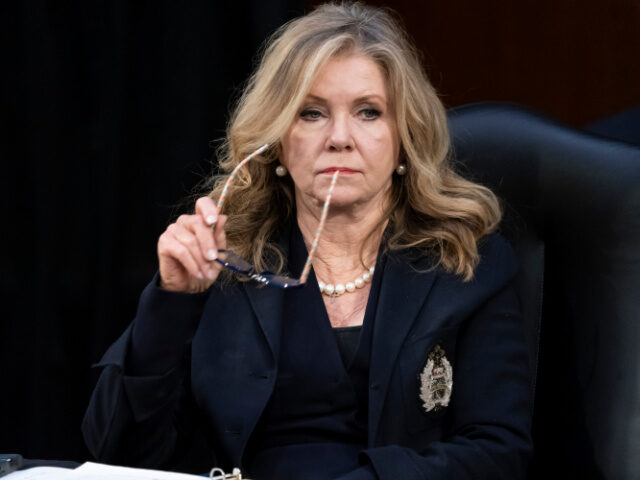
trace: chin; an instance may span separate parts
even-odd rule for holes
[[[361,203],[366,203],[365,199],[362,195],[358,195],[353,192],[333,192],[331,200],[330,209],[347,209]],[[321,199],[322,203],[324,202],[324,198]]]

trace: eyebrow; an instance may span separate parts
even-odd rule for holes
[[[363,103],[367,101],[377,100],[385,105],[387,104],[386,98],[378,94],[373,93],[371,94],[367,94],[357,97],[353,102],[354,104]],[[311,100],[316,102],[325,104],[328,103],[326,98],[311,94],[308,94],[306,98],[307,101]]]

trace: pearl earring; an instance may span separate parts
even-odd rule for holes
[[[398,175],[401,176],[405,175],[407,171],[407,169],[406,165],[401,163],[401,164],[398,165],[395,170]]]
[[[284,177],[287,173],[287,168],[282,165],[278,165],[275,170],[277,176],[282,177]]]

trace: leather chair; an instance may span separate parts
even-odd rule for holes
[[[513,244],[521,262],[518,284],[534,372],[534,458],[529,471],[529,478],[574,478],[639,479],[640,472],[640,148],[600,138],[562,126],[541,116],[514,106],[498,104],[474,104],[449,110],[449,118],[456,158],[461,173],[493,189],[503,201],[505,216],[500,230]]]
[[[636,106],[611,116],[600,119],[592,123],[585,128],[586,131],[608,138],[622,141],[640,146],[640,106]]]

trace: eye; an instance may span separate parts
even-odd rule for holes
[[[305,120],[309,121],[313,121],[319,119],[322,115],[323,114],[319,111],[320,110],[308,108],[310,109],[305,109],[300,113],[300,117]]]
[[[372,120],[377,118],[380,117],[381,113],[380,111],[374,108],[364,108],[359,112],[362,117],[367,120]]]

